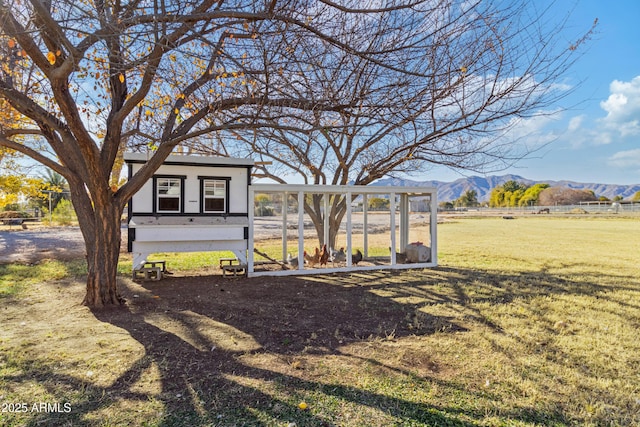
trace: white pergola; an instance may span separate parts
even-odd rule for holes
[[[435,187],[351,186],[333,186],[282,184],[251,184],[249,188],[249,221],[247,273],[249,277],[265,275],[293,275],[388,269],[428,268],[437,266],[437,191]],[[298,269],[282,270],[255,271],[254,254],[254,232],[255,222],[253,205],[257,193],[278,193],[283,196],[284,204],[282,211],[282,258],[287,259],[287,206],[286,201],[290,195],[297,195],[298,207],[297,219],[298,241]],[[304,267],[304,207],[305,194],[322,194],[324,201],[324,213],[329,212],[329,195],[344,195],[346,202],[346,266],[308,269]],[[367,197],[371,195],[387,195],[389,199],[390,222],[389,245],[391,249],[389,265],[355,266],[352,260],[352,201],[354,196],[363,196],[363,227],[364,257],[368,255],[368,220]],[[396,255],[397,247],[404,249],[409,243],[410,197],[419,197],[428,198],[429,233],[423,241],[428,242],[431,252],[430,261],[422,263],[397,264]],[[328,241],[329,225],[329,216],[324,214],[324,241]],[[396,211],[399,211],[399,243],[396,237]]]

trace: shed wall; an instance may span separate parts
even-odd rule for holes
[[[154,175],[165,175],[186,176],[184,183],[184,214],[200,214],[200,183],[199,176],[218,177],[229,178],[229,214],[247,214],[248,204],[248,191],[249,179],[247,168],[241,167],[234,167],[179,165],[162,165]],[[153,202],[155,195],[153,189],[153,180],[149,180],[132,198],[132,215],[146,215],[153,214]],[[132,164],[132,173],[136,172],[144,165],[140,164]]]

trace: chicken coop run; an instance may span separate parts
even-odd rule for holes
[[[326,186],[310,185],[253,184],[251,180],[252,160],[204,156],[170,155],[148,182],[133,196],[128,205],[128,249],[133,255],[133,278],[160,279],[166,267],[165,261],[149,261],[150,254],[171,252],[232,252],[236,257],[219,259],[223,273],[245,273],[249,276],[328,273],[342,271],[433,267],[437,265],[437,211],[436,188],[427,187]],[[151,154],[124,153],[130,177],[145,164]]]
[[[249,200],[253,202],[253,209],[249,209],[249,247],[247,272],[249,276],[272,275],[312,274],[360,270],[424,268],[437,266],[437,208],[436,189],[432,187],[323,186],[313,185],[254,184],[249,186]]]

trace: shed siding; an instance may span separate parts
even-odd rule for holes
[[[136,233],[136,240],[150,242],[157,242],[166,241],[170,242],[185,241],[195,241],[193,242],[215,240],[221,241],[228,240],[240,240],[244,239],[244,227],[240,226],[221,226],[199,227],[182,227],[178,228],[154,226],[144,227],[138,227]]]
[[[201,165],[203,166],[162,165],[154,175],[165,175],[186,176],[184,183],[184,214],[197,214],[201,212],[200,176],[213,176],[229,178],[228,214],[247,214],[248,206],[247,190],[249,183],[247,169],[243,167],[225,167]],[[153,200],[155,196],[153,189],[153,180],[149,180],[134,196],[132,200],[132,215],[153,214]],[[132,164],[134,174],[144,165],[140,164]]]

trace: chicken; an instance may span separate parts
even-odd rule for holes
[[[358,249],[355,254],[352,254],[352,263],[357,266],[359,262],[360,262],[363,260],[363,256],[362,252]]]
[[[404,253],[396,252],[396,264],[402,264],[407,263],[407,257],[406,253]],[[391,251],[391,247],[389,247],[390,253]]]
[[[299,264],[298,257],[298,256],[293,257],[291,253],[289,253],[286,261],[287,263],[288,264],[295,268],[297,268]]]
[[[335,263],[346,262],[346,257],[345,248],[341,247],[339,251],[331,250],[331,255],[329,259],[333,264],[335,267]]]
[[[320,253],[320,257],[319,261],[320,265],[321,266],[325,265],[326,267],[330,254],[328,250],[327,251],[327,246],[328,245],[324,244]]]
[[[313,256],[309,255],[305,250],[304,254],[304,257],[311,268],[320,262],[320,251],[316,246],[315,250],[315,254]]]

